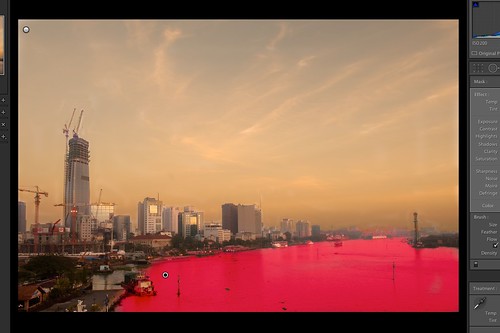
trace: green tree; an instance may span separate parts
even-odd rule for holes
[[[56,300],[64,296],[64,294],[61,289],[55,287],[53,288],[52,288],[49,294],[49,299],[52,300]]]
[[[60,278],[59,278],[49,294],[50,299],[55,300],[65,296],[66,295],[72,291],[72,287],[73,285],[67,277],[62,277]]]
[[[32,280],[36,278],[36,274],[34,272],[26,270],[25,268],[21,267],[18,270],[18,281],[21,282],[28,281]]]
[[[182,236],[178,234],[177,234],[172,237],[172,247],[175,248],[180,249],[184,248],[184,240]]]
[[[27,264],[23,268],[24,270],[29,271],[33,273],[40,279],[44,279],[51,278],[55,276],[66,274],[73,274],[76,270],[76,262],[74,259],[61,256],[46,255],[48,256],[39,256],[31,258]]]
[[[75,282],[83,284],[85,284],[91,276],[92,275],[91,271],[87,270],[88,269],[84,269],[82,270],[78,270],[76,273],[75,278]]]
[[[189,236],[187,236],[184,240],[183,247],[187,249],[191,249],[194,248],[195,241],[193,237]]]

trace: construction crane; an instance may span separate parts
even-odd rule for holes
[[[100,189],[100,190],[97,203],[91,204],[96,206],[96,210],[94,218],[95,218],[96,224],[99,220],[99,210],[101,206],[114,206],[117,204],[113,203],[103,202],[101,201],[102,195],[102,189]],[[110,252],[112,251],[113,245],[113,225],[111,225],[111,230],[110,243],[111,248]]]
[[[96,221],[96,225],[99,217],[99,208],[101,204],[102,189],[100,189],[100,191],[97,204],[95,217]]]
[[[72,115],[68,124],[65,124],[63,130],[63,134],[65,135],[66,139],[66,149],[68,145],[69,129],[71,126],[72,121],[74,117],[75,111],[76,113],[76,108],[74,108]],[[67,148],[66,151],[67,153]]]
[[[63,192],[64,202],[66,202],[66,187],[68,167],[68,148],[69,132],[75,112],[76,112],[76,108],[74,108],[72,115],[68,124],[65,124],[63,130],[63,134],[65,135],[66,141],[65,147],[64,164],[64,182],[63,180],[64,187]]]
[[[93,206],[96,206],[96,209],[95,216],[92,216],[97,220],[99,220],[99,215],[100,207],[103,206],[116,206],[116,204],[114,203],[107,202],[103,202],[101,201],[102,195],[102,189],[100,189],[100,190],[97,203],[92,203]]]
[[[74,245],[76,242],[76,217],[78,210],[76,204],[64,204],[60,203],[62,204],[56,204],[53,206],[71,207],[71,211],[70,211],[72,219],[71,220],[71,236],[72,244]]]
[[[34,247],[37,248],[38,242],[38,233],[39,215],[40,195],[45,195],[43,196],[48,197],[48,193],[40,190],[38,186],[33,186],[37,189],[36,190],[22,189],[20,188],[17,190],[25,192],[35,193],[35,219],[34,217],[35,222],[35,226],[33,235],[34,237]]]
[[[33,186],[37,189],[35,190],[23,189],[19,188],[19,191],[29,192],[31,193],[35,193],[35,224],[38,224],[39,215],[40,195],[45,195],[43,196],[48,197],[48,193],[40,190],[38,186]]]
[[[52,239],[51,246],[51,253],[54,253],[54,241],[53,236],[55,227],[61,220],[62,219],[58,219],[56,222],[54,222],[50,230],[50,234]]]
[[[78,136],[78,132],[80,128],[83,115],[83,111],[85,110],[81,110],[79,118],[78,123],[74,130],[73,129],[74,136]]]

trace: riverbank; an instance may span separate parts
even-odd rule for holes
[[[123,290],[102,290],[98,291],[88,291],[83,295],[74,298],[68,301],[61,303],[57,303],[46,309],[40,312],[73,312],[76,308],[77,303],[78,305],[78,300],[83,300],[83,304],[86,305],[85,309],[89,312],[106,312],[106,307],[105,303],[107,294],[109,299],[108,308],[113,309],[116,303],[124,297],[125,291]]]

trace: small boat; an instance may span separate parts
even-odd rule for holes
[[[146,275],[142,272],[140,272],[133,278],[132,278],[127,282],[123,282],[121,285],[126,291],[128,293],[139,296],[154,296],[158,293],[154,289],[153,283],[151,279]]]
[[[275,241],[271,243],[271,245],[273,248],[277,248],[288,247],[288,242],[286,241]]]
[[[99,269],[94,273],[99,274],[109,274],[113,273],[114,270],[108,265],[100,265]]]
[[[306,245],[312,245],[315,243],[313,241],[309,240],[306,242]]]

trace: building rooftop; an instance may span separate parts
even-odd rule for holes
[[[34,293],[38,290],[42,293],[46,293],[45,292],[38,284],[33,284],[35,285],[26,285],[18,286],[18,300],[22,301],[29,300],[33,297]]]
[[[170,239],[173,237],[166,235],[148,234],[146,235],[139,235],[131,238],[131,240],[142,240],[159,239]]]

